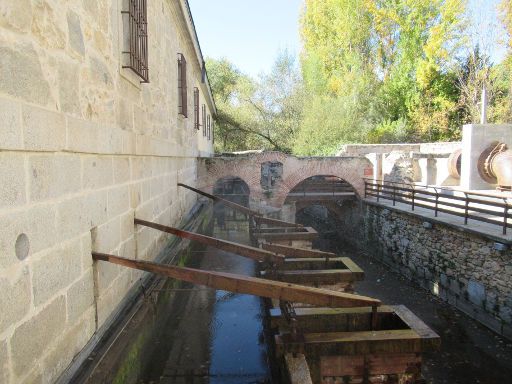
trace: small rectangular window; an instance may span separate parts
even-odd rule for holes
[[[206,118],[206,107],[204,103],[202,106],[202,119],[203,135],[205,138],[206,134],[207,125]]]
[[[126,64],[121,67],[128,68],[135,72],[142,79],[141,83],[149,83],[148,66],[148,45],[147,22],[147,0],[128,0],[128,9],[121,12],[129,20],[123,19],[125,41],[122,53],[129,56],[126,60]]]
[[[199,130],[200,125],[199,118],[199,90],[196,86],[194,89],[194,128],[197,130]]]
[[[179,113],[185,117],[187,117],[187,84],[186,65],[186,61],[184,56],[180,52],[178,55],[178,101]]]
[[[210,140],[211,136],[211,118],[209,114],[207,117],[207,139]]]

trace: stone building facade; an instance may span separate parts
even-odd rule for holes
[[[176,187],[177,182],[196,184],[198,157],[212,156],[214,135],[197,125],[205,121],[211,126],[215,108],[203,66],[203,60],[186,0],[16,0],[0,2],[0,383],[54,383],[77,354],[109,325],[127,294],[142,274],[135,271],[92,261],[91,250],[116,254],[131,258],[154,259],[168,238],[153,230],[136,228],[132,220],[136,217],[176,225],[196,201],[196,194]],[[150,83],[141,83],[141,78],[126,66],[130,30],[125,11],[146,4],[147,8],[147,57]],[[186,59],[186,90],[187,118],[179,107],[184,83],[178,72],[178,57]]]

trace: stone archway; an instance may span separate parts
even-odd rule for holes
[[[250,190],[250,199],[255,208],[270,211],[280,210],[287,196],[292,188],[303,180],[316,175],[333,175],[348,182],[354,189],[358,196],[362,196],[364,192],[364,183],[363,178],[372,174],[373,170],[371,162],[363,156],[321,157],[298,157],[278,152],[261,152],[234,156],[199,159],[197,186],[211,193],[215,181],[223,177],[238,177],[246,182]],[[277,178],[269,184],[262,183],[262,170],[265,163],[282,164],[282,170]]]

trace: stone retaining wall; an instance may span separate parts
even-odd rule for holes
[[[374,204],[363,203],[363,214],[362,239],[360,246],[370,254],[442,298],[492,329],[508,338],[512,338],[512,250],[500,251],[494,249],[494,240],[472,233],[465,232],[460,228],[433,222],[430,229],[424,219],[405,213],[396,211]]]

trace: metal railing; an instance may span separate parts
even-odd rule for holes
[[[433,210],[436,218],[439,213],[443,213],[464,218],[464,224],[467,225],[469,220],[473,220],[501,226],[503,235],[507,233],[507,228],[512,228],[512,223],[508,222],[512,217],[512,206],[509,201],[512,197],[445,188],[434,186],[420,185],[409,183],[385,181],[365,178],[365,198],[374,197],[378,201],[382,199],[391,200],[394,207],[397,202],[410,205],[413,211],[418,207]]]
[[[353,193],[354,191],[353,187],[348,183],[343,180],[335,179],[327,179],[323,180],[316,181],[312,180],[306,180],[302,182],[291,190],[289,194],[297,196],[301,195],[305,197],[309,194],[328,195],[335,196],[338,194],[349,193]]]

